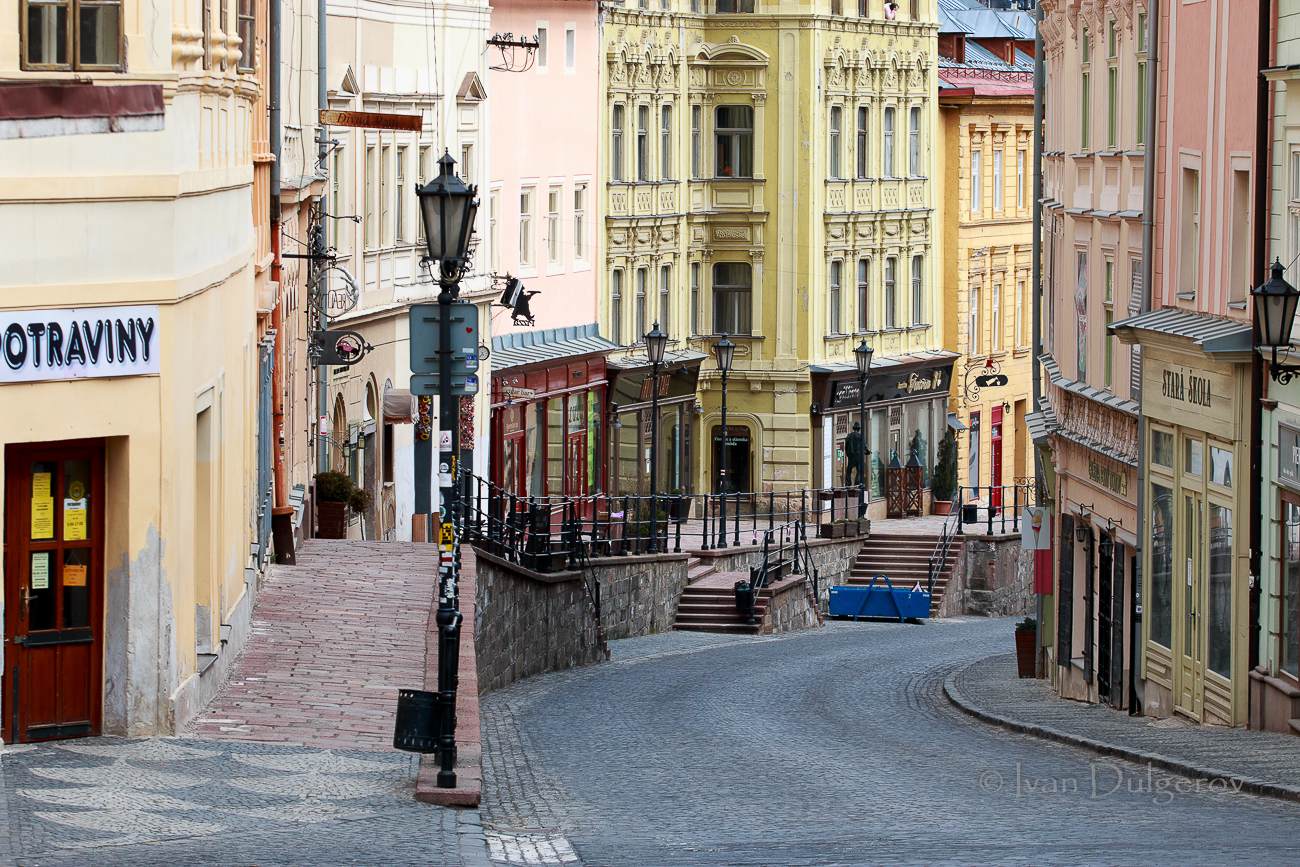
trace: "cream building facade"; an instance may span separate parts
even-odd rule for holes
[[[89,6],[8,1],[0,6],[0,74],[8,84],[27,82],[36,96],[61,84],[59,97],[87,102],[76,116],[0,119],[0,231],[6,239],[6,265],[0,278],[5,364],[0,366],[0,439],[5,445],[5,552],[4,739],[16,742],[105,732],[136,736],[179,732],[212,695],[246,637],[266,543],[258,526],[264,497],[257,470],[259,380],[269,351],[265,319],[258,319],[258,289],[267,285],[270,240],[265,219],[255,224],[254,141],[265,152],[264,56],[250,51],[257,33],[265,40],[264,8],[253,3],[146,7],[132,0]]]
[[[883,469],[892,455],[905,460],[916,431],[927,466],[945,414],[953,355],[941,349],[942,294],[938,292],[932,134],[936,127],[936,7],[931,1],[903,4],[892,20],[877,3],[853,9],[822,3],[794,12],[771,3],[720,3],[612,8],[605,17],[603,101],[606,253],[599,298],[602,334],[628,348],[626,367],[645,370],[643,336],[657,320],[670,337],[670,367],[681,374],[667,396],[683,395],[693,370],[698,372],[697,413],[688,400],[658,428],[681,431],[663,442],[668,473],[657,487],[693,492],[786,490],[843,484],[847,469],[843,446],[859,404],[852,350],[864,338],[876,351],[870,400],[873,514],[884,512]],[[621,435],[635,440],[616,445],[615,489],[645,488],[646,411],[622,405]],[[723,332],[739,345],[728,385],[728,430],[721,431],[721,380],[708,353]],[[718,477],[723,447],[728,448],[729,477]]]

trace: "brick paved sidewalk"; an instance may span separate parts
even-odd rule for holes
[[[298,551],[298,566],[273,566],[268,583],[255,605],[252,637],[222,693],[191,726],[188,735],[208,740],[300,744],[310,747],[391,751],[398,688],[418,688],[425,682],[426,638],[440,560],[436,544],[310,540]]]
[[[1059,698],[1046,680],[1018,679],[1014,653],[989,657],[960,669],[945,679],[944,691],[950,702],[975,717],[1012,730],[1078,746],[1196,778],[1229,780],[1239,784],[1242,791],[1300,801],[1300,737],[1245,729],[1197,725],[1177,717],[1161,720],[1150,717],[1137,717],[1100,705],[1091,705]]]

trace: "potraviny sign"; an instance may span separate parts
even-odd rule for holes
[[[0,315],[0,383],[159,374],[158,305],[143,306],[80,308],[53,310],[11,311]]]

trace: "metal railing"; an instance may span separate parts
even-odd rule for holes
[[[985,529],[985,536],[997,533],[1006,534],[1009,526],[1011,534],[1020,532],[1020,512],[1023,507],[1040,505],[1036,486],[1032,480],[1012,485],[975,487],[960,486],[953,507],[957,512],[957,534],[978,533],[981,528]]]
[[[951,545],[957,534],[955,518],[960,521],[960,511],[955,514],[950,513],[943,525],[940,536],[937,540],[928,564],[928,584],[927,591],[932,598],[934,582],[937,576],[945,571]]]

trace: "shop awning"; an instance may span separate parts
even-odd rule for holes
[[[384,392],[383,401],[383,408],[384,424],[413,424],[418,412],[415,396],[408,390],[389,389]]]
[[[959,432],[965,431],[969,428],[959,420],[957,413],[953,412],[948,412],[947,419],[948,427]]]
[[[661,371],[676,366],[687,366],[697,364],[710,356],[705,353],[689,350],[677,351],[665,351],[664,360],[660,366]],[[643,368],[649,370],[652,366],[647,356],[626,356],[618,359],[611,359],[608,364],[613,369],[626,372]]]
[[[156,131],[164,129],[165,104],[162,84],[96,84],[76,81],[8,83],[0,87],[0,139],[29,138],[102,133]]]
[[[1148,332],[1190,339],[1207,354],[1218,355],[1249,353],[1251,349],[1251,324],[1247,321],[1207,315],[1174,308],[1163,308],[1134,316],[1110,324],[1109,329],[1126,344],[1141,343],[1138,332]]]
[[[960,357],[958,353],[945,350],[928,350],[901,355],[872,358],[871,374],[888,372],[892,367],[921,367],[954,360]],[[815,364],[809,366],[810,373],[851,373],[857,375],[856,362],[845,363]]]
[[[491,353],[492,370],[494,374],[513,368],[562,359],[589,355],[606,354],[620,349],[619,345],[600,336],[598,324],[591,324],[500,335],[492,338]]]

